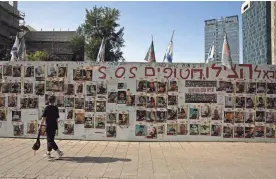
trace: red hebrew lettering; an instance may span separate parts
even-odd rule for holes
[[[270,79],[270,78],[274,79],[274,73],[276,72],[272,71],[268,70],[268,71],[263,70],[264,73],[263,78],[264,80],[265,78]],[[272,75],[269,75],[270,74]]]
[[[130,70],[130,74],[133,75],[128,77],[131,78],[135,78],[136,76],[136,74],[131,70],[135,69],[135,71],[137,71],[137,67],[131,67]]]
[[[252,64],[239,64],[240,67],[247,67],[249,72],[249,79],[252,79],[253,77]],[[240,78],[244,78],[243,72],[243,68],[241,69],[240,70]],[[257,66],[256,66],[254,72],[257,68]]]
[[[243,79],[244,78],[243,69],[241,67],[240,72],[240,78]]]
[[[185,76],[187,77],[183,77],[182,75],[182,71],[184,70],[180,69],[180,77],[183,79],[188,79],[190,75],[190,69],[185,69],[185,73],[187,70],[188,74]]]
[[[101,66],[98,70],[99,72],[103,74],[104,75],[98,78],[103,79],[107,78],[106,77],[106,73],[102,71],[102,69],[106,69],[106,66]]]
[[[150,76],[155,76],[155,69],[152,67],[145,67],[145,77]],[[151,70],[152,73],[150,74],[148,74],[148,70]]]
[[[205,79],[208,79],[209,77],[209,67],[206,67],[205,74]]]
[[[116,69],[115,74],[116,78],[122,78],[124,76],[125,72],[125,67],[120,67]],[[123,71],[121,74],[118,74],[118,72],[121,68]]]
[[[216,64],[212,64],[211,69],[216,70],[217,70],[216,76],[217,78],[220,74],[222,70],[222,67],[216,67]]]
[[[256,78],[260,78],[261,72],[261,70],[258,70],[258,66],[256,64],[254,71],[254,72],[258,72],[258,77]],[[250,79],[252,79],[251,77]]]
[[[234,79],[238,78],[239,78],[239,77],[236,71],[236,64],[234,64],[232,68],[233,69],[231,69],[234,74],[232,75],[228,75],[227,78],[236,78]]]
[[[191,79],[195,78],[194,77],[194,73],[198,73],[199,72],[200,73],[200,77],[198,78],[202,79],[203,73],[202,74],[203,70],[204,69],[192,69],[191,72]]]
[[[172,69],[170,68],[164,68],[163,71],[165,74],[164,75],[164,78],[170,78],[172,75]],[[170,71],[169,72],[169,75],[167,76],[165,76],[166,73],[167,75],[168,72],[166,71]]]
[[[175,67],[174,72],[174,78],[176,78],[177,70]]]

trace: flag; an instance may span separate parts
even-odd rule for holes
[[[174,30],[171,38],[171,40],[164,56],[163,62],[165,62],[166,59],[168,61],[166,62],[172,63],[173,59],[173,40]]]
[[[208,56],[205,63],[209,63],[210,61],[214,59],[214,52],[215,48],[214,43],[213,41],[212,45],[209,50]]]
[[[231,53],[230,48],[228,42],[227,35],[225,32],[224,38],[222,51],[222,55],[221,64],[226,67],[230,69],[232,69],[232,64]]]
[[[144,60],[148,62],[156,62],[155,53],[154,48],[154,44],[152,39],[152,41],[148,51]]]
[[[169,45],[164,56],[163,63],[166,59],[169,63],[172,63],[173,57],[173,44],[172,40],[169,44]]]
[[[95,61],[100,62],[104,62],[105,60],[105,48],[106,42],[105,38],[103,38],[99,51],[97,56],[97,60]]]
[[[20,34],[17,34],[16,37],[14,44],[11,50],[11,60],[9,61],[17,61],[18,59],[18,53],[19,43],[19,39],[18,35]]]
[[[20,41],[18,51],[18,60],[21,61],[26,61],[27,59],[26,60],[27,57],[26,52],[26,48],[25,39],[24,35],[23,35]]]

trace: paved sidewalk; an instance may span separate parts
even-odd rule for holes
[[[31,148],[35,140],[27,139],[5,139],[0,139],[0,178],[45,178],[54,179],[77,178],[132,179],[197,179],[215,179],[219,178],[228,179],[269,179],[276,178],[276,143],[226,143],[194,142],[192,143],[180,142],[111,142],[59,140],[58,144],[65,154],[62,160],[48,161],[42,157],[45,151],[45,140],[42,140],[42,144],[41,148],[35,155]]]

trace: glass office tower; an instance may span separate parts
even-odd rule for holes
[[[224,32],[226,32],[227,33],[228,41],[230,48],[231,52],[232,62],[238,64],[239,62],[239,24],[238,15],[234,16],[224,17],[220,19],[216,19],[206,20],[205,23],[205,62],[208,56],[209,50],[214,41],[215,47],[214,59],[209,63],[221,63],[222,52],[222,48],[224,37]]]
[[[249,1],[243,3],[241,8],[242,18],[242,23],[243,45],[243,62],[247,64],[275,64],[275,33],[275,22],[276,24],[275,17],[276,11],[275,7],[276,3],[268,1]]]

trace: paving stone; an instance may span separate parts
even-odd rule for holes
[[[26,175],[22,174],[15,174],[11,177],[14,178],[25,178]]]
[[[44,179],[58,179],[58,176],[48,176]]]
[[[120,179],[136,179],[137,177],[137,175],[122,175],[121,174]]]
[[[38,175],[37,179],[45,179],[47,176],[42,175]]]
[[[66,177],[66,179],[78,179],[83,177]]]
[[[22,139],[0,139],[0,145],[5,147],[0,148],[0,160],[5,162],[0,163],[0,178],[49,179],[139,179],[164,179],[213,179],[226,178],[253,179],[262,178],[271,179],[276,176],[275,163],[276,158],[274,154],[276,143],[240,143],[214,142],[210,143],[206,142],[145,142],[141,143],[137,142],[80,141],[70,140],[59,140],[57,141],[65,153],[63,160],[58,160],[50,162],[45,160],[43,157],[44,150],[39,150],[34,157],[30,147],[34,140]],[[46,147],[46,141],[42,139],[42,148]]]
[[[7,174],[3,177],[8,178],[12,178],[14,174]]]
[[[28,179],[34,179],[38,178],[38,175],[26,175],[25,178]]]

